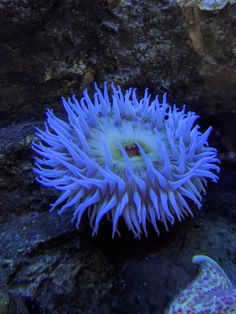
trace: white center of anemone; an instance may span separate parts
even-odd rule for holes
[[[142,171],[145,167],[145,163],[137,145],[137,143],[142,147],[144,151],[154,164],[161,160],[161,156],[158,145],[166,136],[164,132],[155,132],[150,128],[148,128],[148,124],[144,124],[137,120],[123,120],[121,126],[116,126],[111,116],[109,119],[100,118],[99,123],[99,127],[90,130],[90,135],[88,139],[88,144],[90,148],[91,157],[102,166],[109,166],[107,160],[107,154],[111,156],[113,167],[113,171],[120,174],[126,169],[126,165],[120,146],[121,144],[131,161],[133,170],[137,173]]]

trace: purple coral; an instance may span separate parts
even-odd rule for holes
[[[201,208],[201,201],[208,178],[215,182],[218,178],[215,172],[219,171],[216,149],[208,146],[208,139],[211,127],[202,134],[195,122],[198,117],[194,112],[185,112],[185,106],[180,110],[175,105],[171,107],[167,102],[165,94],[161,104],[157,95],[152,101],[147,89],[143,98],[139,101],[136,95],[136,89],[130,88],[123,93],[121,89],[111,85],[112,94],[108,93],[107,85],[105,83],[103,92],[95,85],[95,92],[92,100],[88,95],[87,89],[84,93],[84,97],[78,102],[75,97],[62,100],[68,117],[67,121],[61,120],[54,115],[53,111],[48,109],[45,131],[38,129],[36,134],[38,141],[33,143],[33,149],[37,152],[35,172],[39,183],[47,187],[52,187],[60,191],[60,196],[53,205],[51,211],[60,206],[59,215],[70,208],[74,210],[72,221],[76,221],[76,226],[79,227],[82,216],[87,210],[94,235],[97,234],[101,219],[106,215],[112,222],[113,226],[112,237],[118,231],[118,221],[122,216],[128,228],[138,237],[143,233],[147,236],[147,221],[151,222],[158,235],[159,234],[158,223],[163,223],[167,231],[177,218],[180,222],[185,216],[193,215],[188,203],[191,201]]]

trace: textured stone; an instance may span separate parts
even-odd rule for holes
[[[125,87],[134,85],[142,89],[148,87],[153,91],[169,91],[170,99],[178,103],[186,102],[190,108],[200,113],[210,113],[226,111],[235,111],[236,92],[234,87],[236,72],[235,58],[236,48],[235,32],[236,22],[236,4],[228,4],[216,12],[201,10],[196,1],[159,1],[149,0],[145,1],[133,0],[125,1],[115,0],[79,0],[62,2],[55,0],[48,1],[42,0],[35,3],[29,0],[7,0],[0,3],[0,29],[1,65],[0,74],[1,124],[32,118],[37,119],[43,116],[46,104],[61,109],[58,101],[61,95],[69,95],[80,92],[94,81],[101,83],[105,80],[114,81]]]

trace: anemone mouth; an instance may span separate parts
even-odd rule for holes
[[[121,174],[127,167],[121,147],[123,148],[127,155],[135,172],[143,172],[145,167],[145,163],[142,155],[139,146],[143,149],[144,153],[155,163],[161,160],[160,149],[157,144],[166,139],[166,135],[162,132],[156,132],[147,127],[147,125],[143,125],[138,121],[130,121],[124,120],[122,124],[118,128],[111,120],[110,122],[106,121],[101,121],[99,125],[99,129],[92,129],[88,138],[88,142],[90,149],[90,155],[100,166],[108,166],[113,172]],[[108,152],[110,152],[110,163],[108,160]]]
[[[135,143],[131,141],[129,142],[123,142],[122,144],[128,156],[131,158],[140,156],[141,154],[140,150],[136,143]],[[144,146],[144,143],[138,143],[142,146]],[[145,153],[147,153],[146,149],[145,151],[144,149]]]

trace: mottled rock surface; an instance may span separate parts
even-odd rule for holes
[[[1,124],[32,118],[37,119],[43,116],[46,104],[61,108],[58,101],[61,95],[80,94],[84,87],[89,87],[94,80],[100,83],[105,80],[114,81],[125,87],[136,86],[142,89],[148,87],[154,92],[169,91],[171,100],[178,103],[187,103],[189,108],[201,113],[213,113],[225,111],[235,111],[236,91],[234,87],[236,79],[236,42],[235,38],[236,24],[236,4],[227,4],[220,10],[213,11],[201,10],[195,1],[115,0],[76,0],[72,1],[42,0],[35,2],[28,0],[9,0],[0,2],[0,57],[1,65],[0,74]]]

